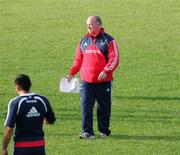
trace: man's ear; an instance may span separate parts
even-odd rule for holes
[[[17,84],[15,87],[17,93],[21,91],[21,89]]]

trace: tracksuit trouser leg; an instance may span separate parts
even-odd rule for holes
[[[96,90],[97,94],[96,92],[97,108],[97,117],[98,129],[101,133],[105,133],[106,135],[110,135],[111,131],[109,130],[110,124],[111,108],[111,82],[105,82],[107,83],[102,83]]]
[[[111,82],[97,83],[88,83],[83,81],[82,84],[82,86],[80,90],[81,100],[82,118],[82,133],[87,132],[93,135],[94,135],[93,126],[93,109],[95,102],[96,99],[97,101],[97,108],[98,130],[108,135],[109,135],[111,131],[109,129],[110,122],[111,106]]]
[[[94,135],[93,126],[93,109],[95,102],[95,92],[93,90],[93,84],[88,83],[83,81],[82,84],[80,91],[81,101],[82,120],[82,133],[88,132],[89,134]]]

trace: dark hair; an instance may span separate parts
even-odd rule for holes
[[[99,16],[95,16],[97,22],[101,25],[102,25],[102,22],[100,17]]]
[[[29,91],[31,86],[31,81],[29,77],[27,75],[23,74],[18,74],[15,79],[14,82],[14,84],[19,86],[22,90],[27,91]]]

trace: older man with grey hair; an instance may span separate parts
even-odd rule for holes
[[[116,69],[119,63],[119,50],[116,42],[113,37],[108,34],[104,32],[104,28],[102,26],[102,22],[100,16],[89,16],[87,19],[87,28],[88,32],[81,40],[77,47],[76,54],[73,65],[70,69],[69,74],[67,77],[70,81],[73,76],[80,71],[80,76],[82,81],[82,85],[80,89],[81,102],[82,116],[82,132],[79,137],[81,139],[89,139],[94,138],[93,121],[93,109],[96,100],[97,102],[97,113],[98,129],[102,137],[106,137],[111,134],[111,130],[109,129],[110,125],[111,105],[111,89],[113,77],[113,73]]]

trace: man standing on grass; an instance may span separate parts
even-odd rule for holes
[[[45,155],[45,144],[43,128],[43,122],[47,123],[52,124],[55,122],[55,116],[50,104],[47,98],[41,95],[33,93],[32,94],[30,90],[31,84],[30,78],[26,75],[22,74],[16,76],[16,78],[14,82],[16,91],[19,95],[19,96],[13,99],[9,102],[7,116],[5,123],[5,128],[3,140],[2,151],[2,155],[8,155],[8,150],[7,152],[8,145],[13,134],[13,131],[15,127],[14,140],[14,146],[13,155]]]
[[[82,134],[78,137],[82,139],[94,138],[93,123],[93,108],[96,100],[97,102],[97,107],[98,129],[101,136],[104,137],[109,136],[111,132],[109,128],[110,124],[111,106],[111,82],[113,79],[113,73],[117,67],[119,63],[119,52],[117,44],[113,37],[104,32],[104,27],[103,29],[101,20],[99,16],[90,16],[87,20],[87,25],[88,33],[85,35],[77,46],[76,55],[73,65],[70,70],[69,74],[67,77],[69,81],[80,69],[80,74],[82,82],[82,86],[80,89],[81,100],[82,114]]]

